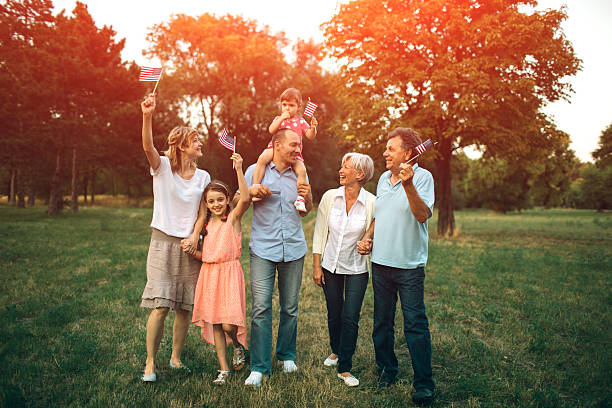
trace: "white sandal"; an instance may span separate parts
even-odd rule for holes
[[[218,374],[219,373],[216,379],[212,381],[213,384],[218,385],[220,386],[225,384],[229,375],[229,370],[218,370]]]

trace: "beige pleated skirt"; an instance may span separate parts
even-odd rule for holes
[[[191,255],[184,253],[180,245],[181,238],[170,236],[153,227],[146,266],[147,282],[142,297],[141,307],[148,308],[157,308],[164,307],[174,309],[193,310],[195,288],[197,283],[201,263]]]

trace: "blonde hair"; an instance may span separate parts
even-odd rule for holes
[[[167,139],[168,149],[163,153],[168,157],[170,161],[172,171],[175,172],[179,170],[181,157],[182,152],[179,147],[187,148],[192,141],[194,135],[197,136],[198,134],[196,130],[185,126],[178,126],[173,128],[169,134]],[[193,168],[197,168],[196,160],[194,159],[190,163]]]

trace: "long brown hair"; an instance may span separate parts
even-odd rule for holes
[[[226,184],[219,180],[213,180],[208,184],[204,190],[203,195],[205,202],[208,192],[213,191],[219,192],[225,195],[228,201],[224,217],[221,217],[221,221],[225,222],[231,210],[230,206],[231,202],[230,198],[229,189]],[[201,234],[204,238],[207,234],[207,226],[212,216],[211,212],[207,205],[206,215],[203,228]]]

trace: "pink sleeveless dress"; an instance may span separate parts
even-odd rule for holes
[[[208,342],[214,345],[213,325],[222,323],[231,324],[238,326],[237,335],[238,341],[245,347],[247,346],[246,325],[245,290],[243,271],[239,260],[241,252],[241,233],[236,233],[230,221],[218,223],[216,227],[211,225],[207,227],[208,232],[203,241],[202,248],[202,264],[195,291],[192,320],[197,325],[201,327],[201,335]],[[231,339],[226,335],[226,344],[232,344]]]

